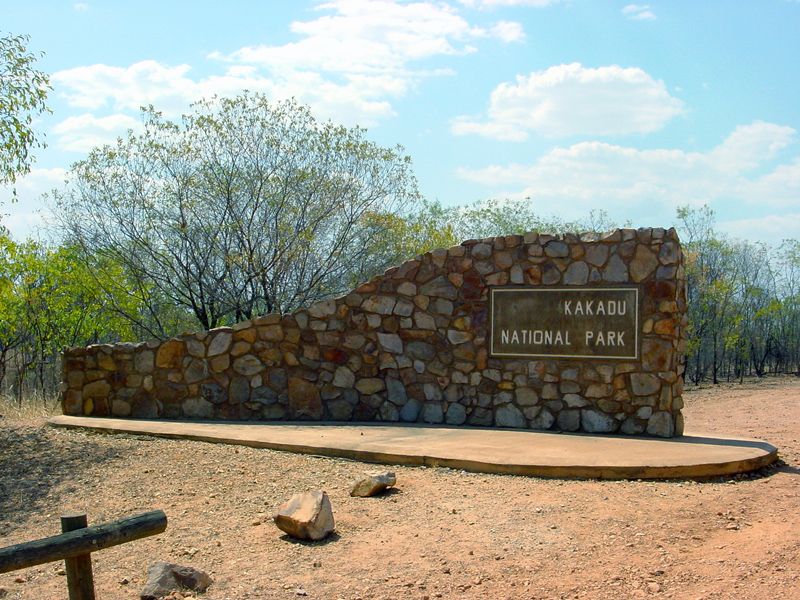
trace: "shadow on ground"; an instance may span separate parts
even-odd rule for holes
[[[77,488],[82,478],[91,469],[106,461],[113,460],[121,456],[122,450],[99,443],[88,436],[66,436],[48,427],[18,426],[6,423],[0,418],[0,539],[12,531],[23,526],[28,519],[42,510],[44,501],[52,490],[65,482],[71,482],[73,488]]]

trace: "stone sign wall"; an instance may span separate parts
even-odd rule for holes
[[[681,248],[674,229],[647,228],[557,236],[534,233],[469,241],[419,256],[359,286],[352,293],[284,315],[271,314],[229,327],[183,335],[169,340],[72,348],[65,352],[62,407],[65,414],[148,418],[262,420],[398,421],[673,436],[683,433],[682,400],[686,318],[685,281]]]

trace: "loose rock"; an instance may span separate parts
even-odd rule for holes
[[[396,483],[396,476],[394,472],[383,472],[367,474],[360,480],[355,483],[351,490],[350,495],[356,497],[369,497],[374,496],[395,485]]]
[[[298,539],[321,540],[328,536],[335,528],[334,518],[330,501],[326,493],[320,489],[295,495],[286,502],[278,507],[277,512],[273,518],[277,527],[289,535]]]
[[[179,591],[183,589],[188,589],[193,591],[204,592],[213,582],[212,578],[205,572],[194,568],[161,561],[150,563],[147,572],[147,581],[140,594],[141,600],[156,600],[169,594],[174,591]]]

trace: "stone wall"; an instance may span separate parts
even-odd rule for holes
[[[259,420],[397,421],[596,432],[645,433],[667,437],[683,433],[682,399],[686,317],[685,281],[682,254],[675,229],[648,228],[557,236],[536,233],[467,241],[456,247],[432,251],[372,279],[344,297],[324,301],[286,315],[270,314],[231,327],[183,335],[169,340],[92,346],[65,351],[62,411],[66,414],[145,418]],[[498,358],[488,354],[488,292],[491,286],[519,285],[602,286],[635,283],[641,295],[638,360],[547,358]]]

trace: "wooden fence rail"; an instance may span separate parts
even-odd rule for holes
[[[163,511],[156,510],[107,523],[88,527],[85,514],[70,514],[61,517],[63,534],[0,548],[0,573],[7,572],[59,560],[65,560],[70,600],[94,600],[90,553],[114,546],[161,533],[167,528],[167,517]]]

